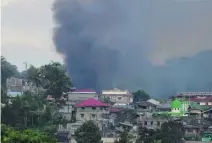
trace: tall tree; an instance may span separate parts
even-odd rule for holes
[[[101,137],[100,132],[98,127],[95,123],[91,121],[88,121],[86,122],[80,127],[75,131],[75,134],[77,143],[99,143],[101,141]]]
[[[176,121],[168,121],[170,122],[163,123],[161,127],[161,143],[171,143],[169,142],[176,143],[180,143],[184,137],[184,133],[185,131],[182,123],[174,122]]]
[[[156,142],[160,140],[160,134],[161,136],[160,130],[150,129],[144,128],[146,127],[139,126],[138,133],[138,137],[136,141],[136,143],[152,143]]]
[[[4,103],[6,102],[7,98],[7,94],[6,83],[7,79],[11,77],[12,76],[17,75],[19,74],[17,70],[17,67],[14,65],[13,65],[6,60],[2,55],[1,57],[1,102]]]
[[[6,82],[7,78],[10,78],[11,76],[18,75],[18,71],[16,66],[11,64],[12,63],[9,63],[2,55],[1,58],[1,86],[7,87],[6,86]]]
[[[71,86],[72,86],[71,79],[67,76],[66,71],[66,70],[63,65],[57,62],[51,62],[51,63],[40,67],[38,69],[32,66],[28,69],[28,77],[29,81],[38,87],[41,87],[46,90],[46,94],[51,95],[55,98],[58,98],[62,96],[63,92],[67,92],[69,91]]]
[[[129,132],[125,131],[123,132],[121,132],[119,136],[119,140],[117,140],[113,143],[133,143],[135,138],[133,135],[129,134]]]
[[[148,95],[144,90],[139,90],[137,91],[132,93],[133,95],[133,102],[135,102],[146,101],[150,99],[149,93]]]

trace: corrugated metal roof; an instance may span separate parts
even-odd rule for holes
[[[84,101],[77,104],[76,107],[108,107],[111,105],[102,102],[93,98],[89,98],[89,99]]]

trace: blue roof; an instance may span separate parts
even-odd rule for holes
[[[171,104],[169,103],[164,103],[166,104],[161,104],[157,106],[157,108],[164,109],[171,108]]]
[[[64,142],[64,143],[68,142],[68,140],[69,132],[58,132],[57,135],[57,140],[60,142]]]

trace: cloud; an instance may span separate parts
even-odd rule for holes
[[[53,25],[51,7],[53,0],[44,0],[46,1],[38,0],[18,0],[14,1],[10,0],[12,1],[3,2],[2,13],[2,55],[6,57],[10,61],[14,64],[16,64],[20,70],[24,69],[23,61],[27,62],[30,64],[36,65],[38,66],[47,63],[51,60],[61,61],[62,63],[62,59],[55,51],[54,46],[52,42],[52,29]]]

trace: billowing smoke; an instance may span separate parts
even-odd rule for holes
[[[197,1],[193,2],[189,1],[163,0],[157,1],[137,0],[56,0],[53,6],[54,17],[56,22],[53,40],[58,52],[64,55],[66,65],[74,85],[78,88],[93,88],[98,90],[108,88],[126,88],[132,90],[143,89],[155,96],[169,96],[179,91],[212,91],[212,5],[212,1]]]

